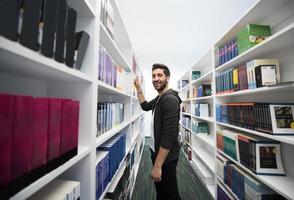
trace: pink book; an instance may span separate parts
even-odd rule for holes
[[[48,119],[49,99],[47,98],[35,98],[34,100],[33,98],[32,111],[33,122],[32,127],[33,127],[32,134],[33,141],[32,158],[32,180],[34,181],[42,176],[46,173],[47,154],[48,142],[47,143],[48,135]]]
[[[33,98],[29,96],[14,96],[14,118],[12,140],[12,189],[11,191],[13,195],[28,185],[31,181],[31,177],[30,172],[32,168],[31,166],[32,148],[32,100]]]
[[[71,127],[72,132],[71,141],[71,155],[72,157],[76,155],[77,155],[78,147],[79,128],[79,118],[80,106],[80,102],[78,101],[72,101],[72,105],[73,111]]]
[[[9,197],[9,191],[11,179],[11,175],[12,155],[12,142],[13,120],[13,104],[14,100],[12,95],[0,94],[0,170],[0,199],[8,199]]]

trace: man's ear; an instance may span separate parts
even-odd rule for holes
[[[167,82],[169,82],[170,76],[167,76]]]

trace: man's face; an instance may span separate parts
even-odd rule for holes
[[[152,71],[152,82],[155,89],[156,90],[159,92],[163,90],[167,85],[169,80],[169,76],[168,78],[164,73],[164,70],[162,69],[156,69]]]

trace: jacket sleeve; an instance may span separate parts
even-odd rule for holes
[[[178,139],[178,125],[179,121],[180,105],[179,101],[177,97],[171,94],[169,94],[164,97],[165,98],[164,102],[162,98],[162,107],[161,106],[162,112],[162,116],[163,122],[162,120],[163,131],[160,142],[160,146],[163,148],[167,149],[171,149],[172,145],[173,145],[174,141]]]
[[[140,105],[143,110],[146,111],[152,110],[152,109],[158,98],[157,96],[156,98],[155,98],[152,100],[148,102],[146,101],[142,102]]]

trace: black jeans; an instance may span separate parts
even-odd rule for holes
[[[156,190],[157,196],[157,200],[181,200],[178,189],[176,173],[176,169],[178,160],[176,159],[167,163],[162,166],[162,172],[161,181],[159,182],[154,182]],[[155,159],[156,159],[153,151],[150,148],[151,153],[151,157],[153,165],[154,165]]]

